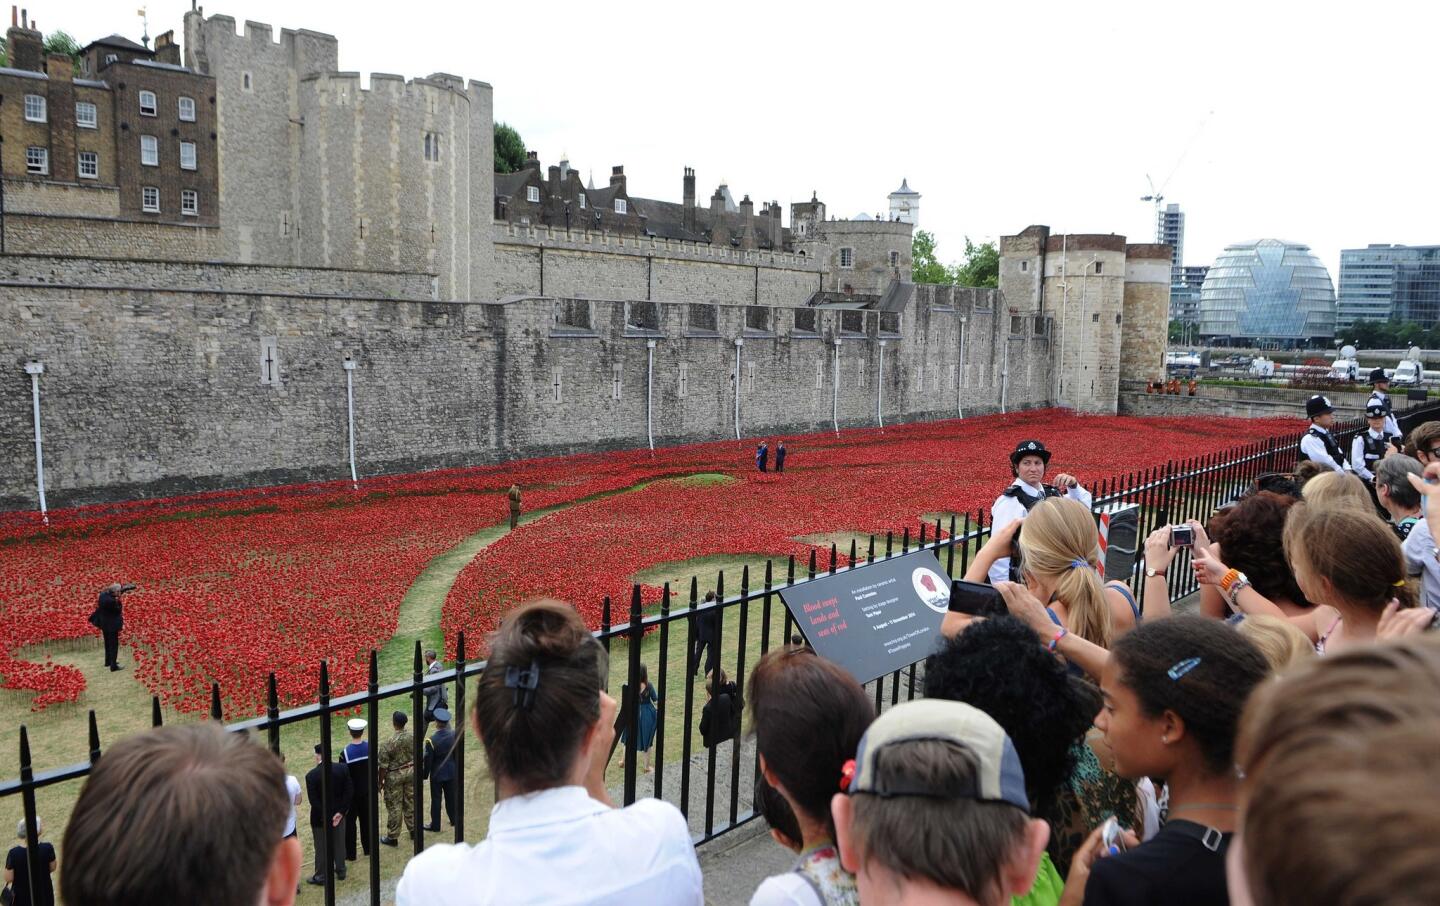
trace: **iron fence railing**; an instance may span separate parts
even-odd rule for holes
[[[629,691],[638,688],[645,636],[655,636],[657,692],[666,703],[678,671],[681,727],[675,728],[667,706],[657,709],[654,780],[643,794],[675,800],[700,844],[758,817],[753,798],[761,769],[752,747],[739,732],[716,746],[696,745],[696,621],[701,601],[699,579],[692,577],[687,594],[678,599],[667,582],[658,606],[647,614],[640,585],[634,585],[622,622],[614,622],[614,602],[605,597],[597,637],[608,650],[624,644],[626,662],[617,727],[625,736],[620,799],[627,805],[642,794],[635,749],[641,725]],[[917,531],[851,540],[847,551],[832,543],[828,551],[812,549],[807,563],[788,558],[777,576],[775,561],[767,561],[759,581],[744,567],[735,593],[727,594],[723,571],[716,582],[716,646],[723,646],[729,632],[735,643],[734,681],[743,700],[747,668],[768,650],[789,640],[796,627],[779,596],[780,589],[918,550],[932,550],[953,577],[962,575],[990,532],[983,512],[918,524]],[[453,840],[463,842],[467,750],[464,723],[467,681],[484,670],[484,662],[468,660],[464,633],[457,640],[454,666],[437,673],[424,672],[420,641],[416,642],[412,675],[404,682],[380,685],[377,654],[371,651],[366,689],[338,695],[330,687],[328,664],[319,664],[315,702],[282,711],[273,674],[269,678],[265,715],[228,723],[228,729],[260,737],[278,754],[282,728],[316,722],[324,762],[333,762],[332,725],[337,716],[364,712],[373,735],[381,725],[382,703],[405,702],[413,717],[414,765],[423,763],[425,693],[439,685],[451,688],[458,732],[453,756],[459,769]],[[1092,489],[1095,511],[1119,502],[1139,504],[1138,549],[1153,528],[1191,518],[1204,520],[1223,502],[1238,495],[1257,474],[1294,468],[1299,431],[1230,449],[1104,479]],[[27,828],[29,879],[39,878],[49,867],[37,864],[36,792],[52,786],[82,782],[103,753],[94,710],[89,713],[89,759],[82,763],[35,771],[27,727],[19,728],[19,777],[0,783],[0,800],[20,795]],[[372,747],[368,783],[369,903],[379,906],[382,888],[379,839],[378,747]],[[877,709],[916,697],[918,661],[871,683]],[[418,769],[413,775],[416,824],[412,850],[423,851],[426,783]],[[1403,431],[1440,416],[1440,401],[1408,409],[1398,416]],[[1197,590],[1193,570],[1170,569],[1169,589],[1172,601]],[[225,721],[220,686],[212,683],[209,719]],[[1143,588],[1138,559],[1128,579],[1143,610]],[[335,879],[329,866],[325,867],[324,902],[335,903]],[[1348,423],[1335,431],[1344,448],[1363,426]],[[330,814],[329,773],[321,771],[322,814]],[[160,698],[153,697],[151,721],[157,727],[164,721]],[[666,762],[674,732],[679,731],[679,757]],[[685,642],[684,658],[671,657],[675,641]],[[749,638],[754,616],[758,618],[758,639]],[[716,776],[723,767],[726,782],[721,789]],[[702,769],[692,757],[704,749]]]

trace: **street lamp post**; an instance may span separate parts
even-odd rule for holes
[[[353,373],[356,363],[347,355],[343,362],[343,368],[345,372],[347,392],[347,414],[349,461],[352,478],[352,488],[358,491],[358,478],[356,465],[354,412],[353,397]]]
[[[44,373],[44,364],[38,361],[29,361],[24,364],[25,371],[31,378],[36,474],[39,508],[43,523],[48,524],[48,511],[46,499],[44,471],[40,402],[40,388],[39,383],[40,375]]]

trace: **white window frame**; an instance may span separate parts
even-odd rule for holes
[[[587,198],[586,193],[582,192],[578,195],[579,207],[581,210],[585,210],[587,207]]]
[[[180,96],[177,100],[177,115],[179,120],[185,122],[196,122],[196,104],[193,98],[186,96]],[[188,116],[187,113],[187,104],[188,106]]]
[[[111,53],[105,55],[104,62],[106,66],[118,62],[119,59],[118,54]]]
[[[531,185],[526,187],[526,198],[528,203],[539,203],[541,199],[540,196],[540,190],[537,186]]]
[[[192,142],[182,141],[179,143],[180,159],[180,168],[186,170],[196,170],[198,166],[198,161],[196,143]],[[187,148],[188,150],[188,164],[187,161]]]
[[[158,137],[151,135],[140,135],[140,161],[143,166],[159,167],[159,156]],[[148,144],[149,158],[147,161],[147,146]]]
[[[48,121],[48,113],[47,100],[44,95],[32,94],[25,94],[24,99],[24,119],[28,122],[44,123]]]
[[[146,116],[153,117],[157,116],[158,110],[158,100],[154,91],[142,90],[138,92],[137,98],[140,116]]]
[[[76,102],[76,124],[77,128],[98,129],[98,109],[96,104],[89,102]],[[88,119],[82,117],[82,111],[88,111],[89,115]]]
[[[77,179],[98,179],[98,153],[91,151],[79,151],[77,155]],[[87,172],[87,157],[89,165],[89,172]]]
[[[845,269],[854,269],[854,249],[850,247],[843,247],[839,249],[839,267]]]
[[[142,186],[142,211],[148,213],[160,213],[161,209],[160,203],[160,191],[158,187],[150,186]],[[150,201],[153,192],[153,203]]]
[[[616,214],[623,215],[628,214],[628,204],[627,199],[623,198],[614,199],[613,209]]]
[[[183,189],[181,192],[180,213],[184,216],[198,216],[198,191],[191,189]]]
[[[26,173],[33,175],[49,175],[49,158],[48,149],[40,146],[27,146],[26,151]]]

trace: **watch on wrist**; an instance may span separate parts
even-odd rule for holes
[[[1165,577],[1167,573],[1166,569],[1161,569],[1159,570],[1146,566],[1144,573],[1147,578],[1160,577]]]

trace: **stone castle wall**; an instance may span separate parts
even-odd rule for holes
[[[524,296],[497,303],[432,302],[414,299],[427,275],[350,274],[345,298],[280,290],[333,285],[334,271],[37,258],[12,259],[0,278],[0,361],[40,361],[48,495],[53,506],[240,486],[348,477],[344,357],[353,357],[359,472],[368,475],[477,464],[517,456],[643,446],[648,442],[647,413],[656,444],[735,438],[736,340],[742,340],[738,380],[740,434],[747,441],[778,433],[948,417],[1047,404],[1050,385],[1048,339],[1015,327],[997,291],[923,287],[903,315],[712,303],[585,300]],[[0,508],[34,507],[34,470],[29,382],[17,366],[0,396]],[[362,297],[393,290],[408,297]]]
[[[5,243],[7,254],[34,255],[70,255],[112,259],[120,259],[138,256],[175,261],[203,261],[223,258],[222,231],[215,227],[195,226],[113,218],[13,213],[7,209],[5,216]]]

